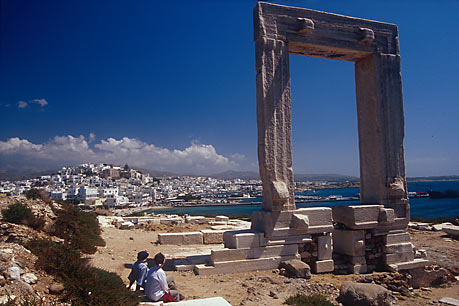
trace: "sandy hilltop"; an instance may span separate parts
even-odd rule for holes
[[[440,305],[439,300],[444,297],[451,297],[459,299],[459,283],[450,280],[442,284],[416,289],[410,289],[402,294],[398,291],[406,280],[405,274],[397,273],[376,273],[357,275],[313,274],[311,279],[289,278],[281,275],[279,269],[274,270],[228,274],[206,275],[208,276],[196,275],[191,271],[167,271],[168,276],[173,276],[178,289],[189,299],[203,298],[219,296],[224,298],[232,305],[283,305],[285,299],[298,293],[309,294],[320,293],[326,296],[335,304],[342,283],[346,281],[382,283],[385,287],[394,289],[393,293],[397,300],[396,305]],[[135,259],[137,252],[145,249],[152,255],[158,252],[163,252],[169,259],[176,258],[181,258],[198,254],[210,254],[210,250],[223,248],[223,245],[162,245],[158,243],[158,234],[168,232],[191,232],[209,228],[209,224],[196,224],[185,223],[173,225],[150,225],[145,228],[138,228],[123,230],[113,226],[103,227],[102,235],[107,244],[92,256],[92,262],[95,266],[118,273],[126,282],[129,271],[128,267]],[[450,277],[454,274],[458,276],[459,242],[446,236],[445,232],[409,229],[413,244],[419,249],[426,251],[427,257],[432,263],[432,269],[442,267],[448,269]]]

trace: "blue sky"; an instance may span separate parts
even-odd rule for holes
[[[0,26],[0,169],[11,169],[27,164],[45,168],[86,161],[124,163],[141,167],[185,173],[206,174],[232,169],[257,171],[255,73],[252,10],[257,1],[242,0],[224,1],[201,0],[189,1],[112,0],[108,1],[40,1],[2,0]],[[405,156],[408,176],[459,175],[459,76],[459,34],[459,0],[379,1],[299,0],[274,2],[397,24],[400,36],[405,113]],[[291,56],[294,171],[298,173],[339,173],[359,176],[357,128],[353,63]]]

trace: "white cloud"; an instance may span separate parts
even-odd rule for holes
[[[46,106],[47,104],[48,106],[48,102],[44,99],[34,99],[30,102],[38,104],[42,107]]]
[[[176,149],[172,150],[149,144],[134,138],[124,137],[120,139],[108,138],[97,143],[90,145],[96,138],[92,132],[87,140],[84,136],[75,137],[70,135],[66,136],[57,136],[43,144],[34,144],[25,139],[11,138],[6,141],[0,141],[0,156],[20,160],[23,156],[38,163],[42,161],[53,161],[57,165],[87,162],[102,162],[122,164],[127,163],[131,166],[151,169],[194,174],[210,174],[238,168],[237,158],[229,158],[217,153],[216,149],[211,145],[193,143],[188,147],[182,150]],[[233,157],[239,157],[243,155],[237,154]]]
[[[18,101],[18,108],[22,109],[27,107],[28,105],[28,103],[24,101]]]

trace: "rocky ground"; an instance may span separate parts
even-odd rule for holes
[[[280,275],[278,270],[206,276],[195,275],[191,272],[181,272],[167,271],[168,275],[173,276],[179,290],[188,298],[202,298],[218,296],[222,296],[233,305],[274,305],[282,305],[286,298],[297,293],[311,294],[320,293],[328,296],[331,301],[337,304],[336,299],[339,293],[339,288],[344,281],[371,282],[382,283],[395,289],[403,284],[405,276],[397,273],[376,273],[361,275],[339,275],[327,274],[313,275],[310,280],[288,278]],[[93,265],[118,273],[127,282],[127,277],[130,271],[128,267],[135,260],[137,252],[141,250],[146,250],[152,255],[161,251],[169,257],[185,256],[200,253],[210,252],[209,246],[178,246],[160,245],[156,244],[158,232],[162,232],[162,228],[156,228],[156,231],[146,231],[142,229],[128,230],[121,230],[114,228],[104,228],[102,234],[107,244],[92,257]],[[418,249],[426,249],[428,257],[435,264],[457,271],[459,255],[459,241],[451,239],[441,232],[423,231],[410,231],[413,242]],[[406,296],[395,290],[394,294],[397,298],[397,305],[441,305],[437,302],[443,297],[451,297],[459,299],[459,282],[450,282],[436,287],[417,289],[405,292]],[[179,226],[168,226],[167,231],[185,231]],[[194,225],[192,230],[189,227],[186,231],[199,230],[200,225]]]
[[[168,275],[174,278],[178,288],[188,299],[221,296],[234,305],[274,305],[283,305],[286,298],[297,293],[309,294],[318,293],[324,294],[335,304],[342,283],[346,281],[379,283],[392,290],[397,299],[397,305],[440,305],[439,300],[443,297],[459,298],[459,282],[450,282],[433,287],[404,291],[399,289],[407,282],[406,275],[397,273],[376,273],[361,275],[338,275],[328,274],[312,275],[311,279],[297,279],[284,277],[276,270],[222,275],[200,276],[189,272],[181,272],[167,271]],[[46,230],[39,233],[25,226],[0,222],[0,304],[10,297],[28,295],[38,296],[48,301],[56,300],[63,287],[51,276],[35,268],[36,257],[20,244],[34,237],[47,237]],[[115,228],[103,228],[102,236],[106,243],[106,247],[100,247],[96,253],[89,256],[93,265],[119,274],[126,283],[130,265],[135,261],[137,252],[147,250],[152,256],[158,252],[163,252],[168,257],[183,257],[198,254],[210,254],[211,248],[222,248],[222,245],[179,246],[157,245],[157,237],[160,232],[196,231],[209,226],[186,224],[183,225],[152,225],[145,229],[122,230]],[[459,241],[449,238],[442,232],[410,230],[413,244],[419,249],[425,249],[428,257],[434,265],[444,267],[457,275],[459,263]],[[38,200],[15,199],[0,197],[0,209],[18,200],[32,207],[34,213],[44,217],[50,227],[54,217],[50,207]]]

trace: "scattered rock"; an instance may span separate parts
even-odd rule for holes
[[[36,283],[38,279],[35,275],[36,274],[31,273],[27,273],[22,276],[23,281],[29,284],[34,284]]]
[[[395,298],[390,291],[379,285],[373,284],[348,282],[344,282],[340,290],[340,294],[337,300],[344,305],[342,306],[388,306],[393,305]]]
[[[415,289],[422,287],[429,287],[442,284],[448,281],[447,275],[449,274],[447,270],[443,268],[435,267],[437,268],[427,267],[426,270],[424,267],[422,267],[409,270],[409,274],[411,275],[411,286]]]
[[[54,282],[49,288],[49,293],[52,294],[59,294],[64,291],[65,288],[63,284],[58,282]]]
[[[15,266],[13,266],[8,268],[8,275],[10,279],[15,280],[19,280],[21,275],[22,271],[19,267]]]
[[[19,290],[25,295],[31,295],[35,292],[34,291],[33,287],[29,284],[23,281],[19,280],[18,279],[17,283]]]
[[[290,277],[301,278],[310,279],[311,277],[310,266],[300,260],[296,259],[292,259],[290,260],[281,262],[279,266],[280,269],[284,268],[285,270],[285,275]]]

